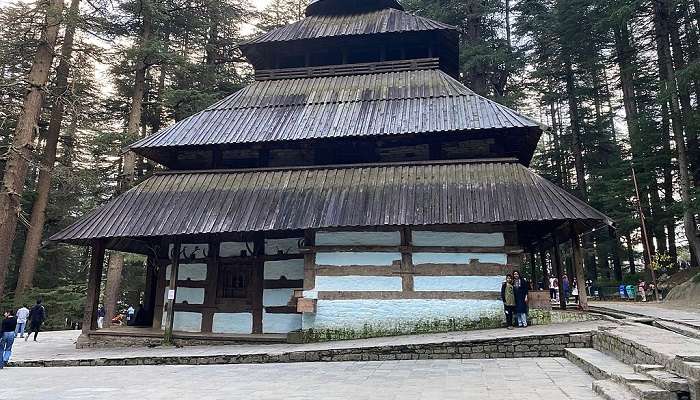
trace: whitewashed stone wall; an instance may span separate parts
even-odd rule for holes
[[[312,289],[304,291],[304,298],[318,299],[315,313],[303,313],[302,329],[361,329],[367,325],[382,328],[390,328],[425,321],[489,317],[502,312],[502,303],[497,299],[504,276],[500,271],[506,269],[507,260],[505,235],[499,232],[483,233],[418,230],[411,232],[412,260],[414,274],[408,290],[399,270],[402,254],[394,251],[317,252],[315,256],[316,266],[321,266],[314,278]],[[316,233],[316,247],[329,246],[401,246],[401,232],[337,232],[328,231]],[[478,252],[453,252],[421,251],[415,247],[489,248]],[[492,293],[493,300],[454,297],[469,297],[468,292]],[[422,298],[407,292],[436,292],[435,298]],[[466,269],[479,267],[476,271],[491,271],[486,276]],[[381,298],[373,297],[372,292],[391,292],[392,296],[383,293]],[[372,274],[374,266],[383,273]],[[324,296],[324,292],[334,294],[330,297]],[[362,271],[361,276],[351,271]],[[347,298],[343,298],[342,293],[348,293]]]

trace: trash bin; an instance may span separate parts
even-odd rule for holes
[[[627,298],[626,289],[625,285],[619,285],[619,293],[620,299],[624,299]]]
[[[626,285],[627,296],[629,299],[634,300],[635,300],[636,296],[636,289],[634,285],[628,285],[627,287]]]

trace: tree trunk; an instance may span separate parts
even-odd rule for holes
[[[630,232],[628,232],[625,236],[627,247],[627,254],[629,266],[629,273],[633,275],[636,271],[635,263],[634,248]]]
[[[142,30],[139,46],[141,50],[136,65],[134,86],[127,126],[127,134],[128,140],[136,140],[139,136],[139,129],[141,124],[143,101],[145,90],[145,80],[148,67],[144,52],[150,40],[152,31],[152,11],[147,1],[141,0],[142,18]],[[113,289],[105,295],[105,303],[116,306],[123,266],[123,255],[119,254],[110,258],[110,263],[106,286]],[[120,185],[120,191],[127,191],[135,181],[137,156],[131,150],[124,154],[122,165],[122,173]]]
[[[620,258],[620,244],[615,230],[613,227],[609,227],[608,230],[610,241],[613,247],[611,251],[612,253],[614,279],[618,281],[622,281],[622,268]]]
[[[148,67],[146,61],[144,52],[150,40],[152,31],[152,11],[146,1],[141,0],[142,18],[142,30],[139,47],[141,51],[138,56],[135,67],[135,76],[134,85],[127,125],[127,137],[129,141],[134,141],[139,138],[139,133],[142,117],[142,112],[145,89],[146,74]],[[135,180],[136,174],[136,156],[132,151],[128,151],[124,156],[122,175],[122,181],[120,187],[121,191],[127,190]]]
[[[0,299],[3,298],[6,275],[9,267],[10,255],[16,231],[18,215],[21,211],[21,196],[23,192],[28,166],[33,151],[32,146],[44,97],[44,93],[54,56],[54,49],[62,17],[63,5],[63,0],[50,0],[42,3],[46,13],[44,30],[27,79],[29,85],[17,123],[11,147],[8,153],[0,195]]]
[[[576,96],[573,69],[570,61],[567,56],[565,63],[565,74],[566,88],[569,110],[569,114],[572,132],[572,152],[574,157],[574,161],[576,174],[576,186],[580,198],[585,201],[587,198],[587,193],[583,155],[583,150],[581,142],[580,121],[578,105]]]
[[[700,236],[698,236],[692,212],[692,202],[690,194],[690,185],[689,164],[683,132],[682,117],[675,79],[675,73],[668,40],[668,8],[664,0],[654,0],[654,15],[657,46],[659,46],[665,56],[666,72],[666,86],[670,95],[671,113],[671,124],[674,134],[679,170],[679,183],[683,208],[684,229],[689,245],[695,254],[696,259],[700,264]]]
[[[639,127],[639,117],[637,105],[637,100],[634,77],[634,62],[636,55],[635,49],[631,42],[630,33],[626,21],[623,21],[615,27],[614,32],[616,55],[618,66],[620,70],[620,81],[623,97],[623,102],[631,150],[633,161],[639,161],[638,165],[643,166],[644,154],[643,150],[645,145]],[[650,215],[648,204],[647,188],[646,185],[639,185],[640,195],[639,202],[645,215]],[[655,250],[646,248],[646,243],[650,243],[650,248],[652,242],[645,240],[643,232],[642,243],[645,248],[644,254],[653,254]],[[656,190],[655,185],[651,185],[649,192]]]
[[[111,319],[116,315],[117,309],[117,305],[122,277],[122,273],[124,262],[124,257],[122,253],[112,251],[109,257],[107,274],[105,288],[104,304],[106,317],[105,316],[104,326],[108,328],[111,324]]]
[[[693,183],[700,182],[700,145],[698,142],[698,137],[697,126],[694,126],[693,110],[690,96],[689,83],[684,80],[677,80],[676,82],[681,111],[681,115],[686,135],[688,161]],[[680,37],[679,14],[676,10],[673,3],[666,0],[666,10],[667,30],[670,36],[670,41],[672,53],[673,65],[675,71],[683,71],[686,67],[686,63],[683,48]],[[692,30],[688,34],[692,36]]]
[[[53,168],[55,163],[57,146],[65,108],[65,99],[68,89],[68,78],[75,34],[78,18],[80,0],[72,0],[67,18],[65,31],[61,51],[61,58],[56,70],[56,80],[53,92],[53,102],[48,130],[46,136],[46,141],[37,184],[37,197],[33,205],[30,224],[27,234],[19,272],[18,282],[15,294],[15,303],[18,304],[23,301],[24,291],[32,286],[45,220],[45,212],[48,204]]]
[[[673,177],[672,151],[670,145],[672,139],[670,130],[669,103],[665,98],[660,102],[661,108],[661,141],[664,155],[663,166],[663,182],[662,186],[664,191],[664,221],[666,225],[669,255],[673,263],[677,266],[677,250],[675,240],[675,234],[676,230],[673,209],[676,201],[673,196],[674,192]],[[666,87],[667,75],[666,71],[665,54],[661,46],[657,46],[657,55],[659,75],[660,79],[659,84],[659,92],[664,94],[667,90]]]

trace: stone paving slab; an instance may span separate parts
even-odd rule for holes
[[[589,304],[598,307],[603,307],[607,309],[635,314],[637,315],[680,323],[700,329],[700,310],[685,308],[680,308],[669,304],[650,301],[646,302],[602,302],[596,301]]]
[[[157,363],[179,364],[212,363],[315,361],[305,354],[329,352],[346,354],[358,349],[379,349],[381,353],[393,353],[395,358],[402,357],[401,347],[409,347],[417,352],[421,347],[453,347],[460,343],[469,342],[472,346],[468,351],[471,358],[490,358],[485,353],[490,353],[494,357],[507,357],[507,351],[512,358],[516,352],[521,356],[561,356],[566,345],[546,336],[569,335],[576,346],[583,347],[590,341],[590,333],[602,327],[611,327],[617,325],[608,321],[598,320],[583,322],[554,324],[510,330],[503,329],[402,336],[304,344],[248,344],[213,346],[164,347],[146,348],[140,347],[75,349],[74,344],[79,331],[46,332],[39,335],[39,342],[16,340],[11,363],[24,366],[102,365]],[[542,345],[552,349],[552,353],[538,354],[539,348],[531,349],[525,343],[500,350],[496,347],[487,349],[479,348],[479,342],[500,341],[518,343],[533,337],[543,340]],[[379,358],[347,357],[347,361]],[[434,358],[455,358],[446,353],[443,357],[433,354]],[[539,341],[531,341],[528,345],[540,345]],[[335,361],[330,357],[320,361]]]
[[[29,398],[34,400],[95,399],[139,399],[160,400],[185,399],[308,400],[370,399],[405,400],[409,399],[444,400],[510,400],[515,399],[538,400],[601,400],[591,389],[592,378],[564,358],[523,358],[519,359],[389,361],[367,362],[190,366],[163,366],[44,368],[10,368],[0,371],[0,394],[6,399]]]

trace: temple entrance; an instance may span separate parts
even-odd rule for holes
[[[255,265],[252,260],[246,260],[244,261],[226,261],[220,262],[219,266],[216,297],[217,308],[223,311],[230,312],[253,312],[253,308],[256,303],[255,298],[254,282],[255,278],[254,275]]]

